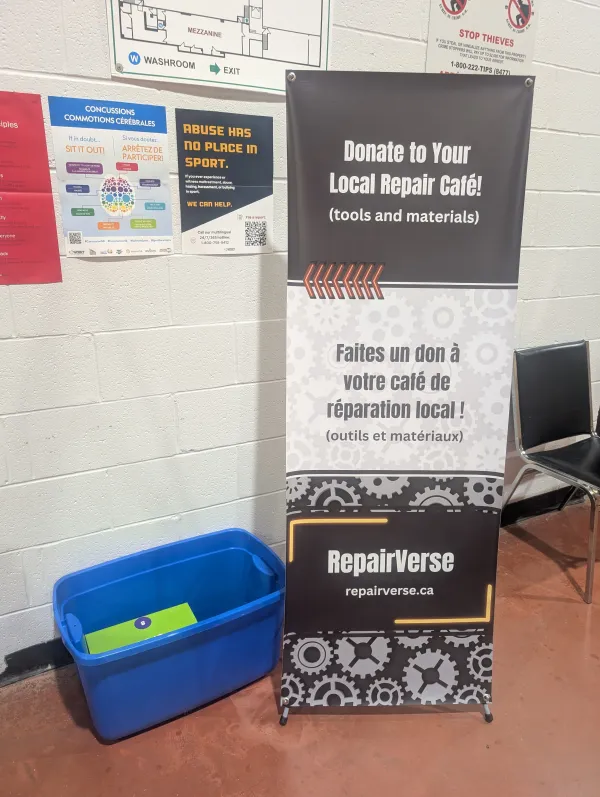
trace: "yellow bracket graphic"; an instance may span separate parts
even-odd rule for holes
[[[323,525],[362,524],[375,524],[380,525],[387,524],[389,518],[385,517],[379,518],[344,518],[328,519],[322,518],[300,519],[291,521],[289,525],[289,539],[288,562],[292,563],[294,559],[294,539],[295,527],[301,525],[321,524]]]
[[[411,619],[394,619],[394,625],[418,625],[441,624],[474,624],[490,622],[492,609],[493,586],[488,584],[486,590],[485,613],[484,617],[450,618],[433,618]]]

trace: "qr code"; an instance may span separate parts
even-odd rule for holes
[[[73,232],[69,231],[68,236],[69,244],[78,245],[82,245],[82,232]]]
[[[256,246],[263,247],[267,245],[267,220],[255,221],[247,221],[245,223],[245,246]]]

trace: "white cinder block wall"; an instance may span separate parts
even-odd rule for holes
[[[171,165],[175,169],[174,107],[186,107],[273,115],[275,135],[275,254],[262,257],[174,257],[100,262],[64,259],[62,285],[0,287],[0,673],[6,655],[55,636],[50,607],[52,582],[66,572],[141,548],[233,524],[245,525],[274,545],[284,539],[284,291],[286,272],[286,188],[284,100],[266,95],[153,83],[130,83],[110,79],[104,0],[39,0],[24,7],[15,0],[5,0],[0,9],[0,71],[4,90],[166,104],[171,134]],[[535,67],[537,82],[521,275],[518,344],[525,345],[585,337],[593,340],[595,399],[600,395],[600,0],[545,0],[541,5]],[[337,69],[424,71],[429,1],[335,0],[331,67]],[[177,231],[177,175],[172,171],[172,197]]]

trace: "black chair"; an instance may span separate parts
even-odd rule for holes
[[[525,474],[532,471],[549,475],[572,486],[560,507],[562,509],[578,489],[588,494],[591,505],[589,539],[585,593],[585,602],[591,603],[592,597],[600,496],[600,438],[593,427],[589,355],[589,347],[586,340],[571,343],[517,350],[514,356],[513,385],[513,412],[517,450],[525,462],[507,494],[503,504],[507,504]],[[530,451],[536,446],[586,434],[585,439],[547,451]]]

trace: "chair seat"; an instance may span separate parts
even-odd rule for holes
[[[591,437],[551,451],[528,454],[528,458],[534,462],[586,482],[600,488],[600,437]]]

